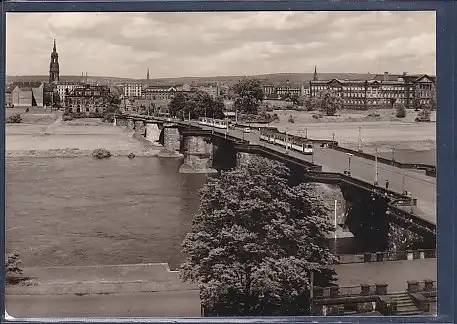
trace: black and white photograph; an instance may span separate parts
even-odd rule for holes
[[[8,318],[41,317],[211,317],[266,316],[437,316],[436,199],[436,15],[434,11],[255,11],[249,12],[162,12],[6,13],[5,156],[5,307]]]

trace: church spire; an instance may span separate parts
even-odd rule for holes
[[[51,53],[51,57],[49,73],[49,83],[58,82],[59,80],[59,69],[58,54],[56,50],[56,41],[54,38],[53,47],[53,52]]]
[[[315,64],[315,66],[313,80],[316,81],[318,80],[317,68]]]
[[[149,80],[150,76],[149,71],[149,67],[147,70],[147,74],[146,79]]]

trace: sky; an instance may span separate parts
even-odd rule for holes
[[[246,75],[287,72],[298,73],[313,72],[315,64],[319,72],[378,73],[418,73],[435,74],[436,64],[436,29],[434,12],[249,12],[223,13],[210,12],[206,13],[8,13],[6,21],[7,36],[6,43],[6,75],[48,75],[54,37],[57,43],[61,75],[79,75],[85,71],[89,75],[144,79],[148,67],[152,78],[193,76]]]

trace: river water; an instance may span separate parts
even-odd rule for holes
[[[206,181],[206,176],[201,174],[180,174],[178,170],[183,161],[176,159],[163,159],[152,157],[130,159],[123,157],[100,160],[86,158],[7,158],[6,163],[6,231],[7,250],[15,249],[20,252],[24,266],[56,266],[168,262],[171,268],[175,268],[184,258],[180,253],[181,243],[190,228],[192,219],[199,206],[198,191]]]

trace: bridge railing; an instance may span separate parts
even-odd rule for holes
[[[380,252],[359,254],[339,255],[337,256],[339,265],[340,264],[379,262],[391,261],[412,260],[421,259],[436,258],[436,249],[419,249],[412,251],[402,251]]]

